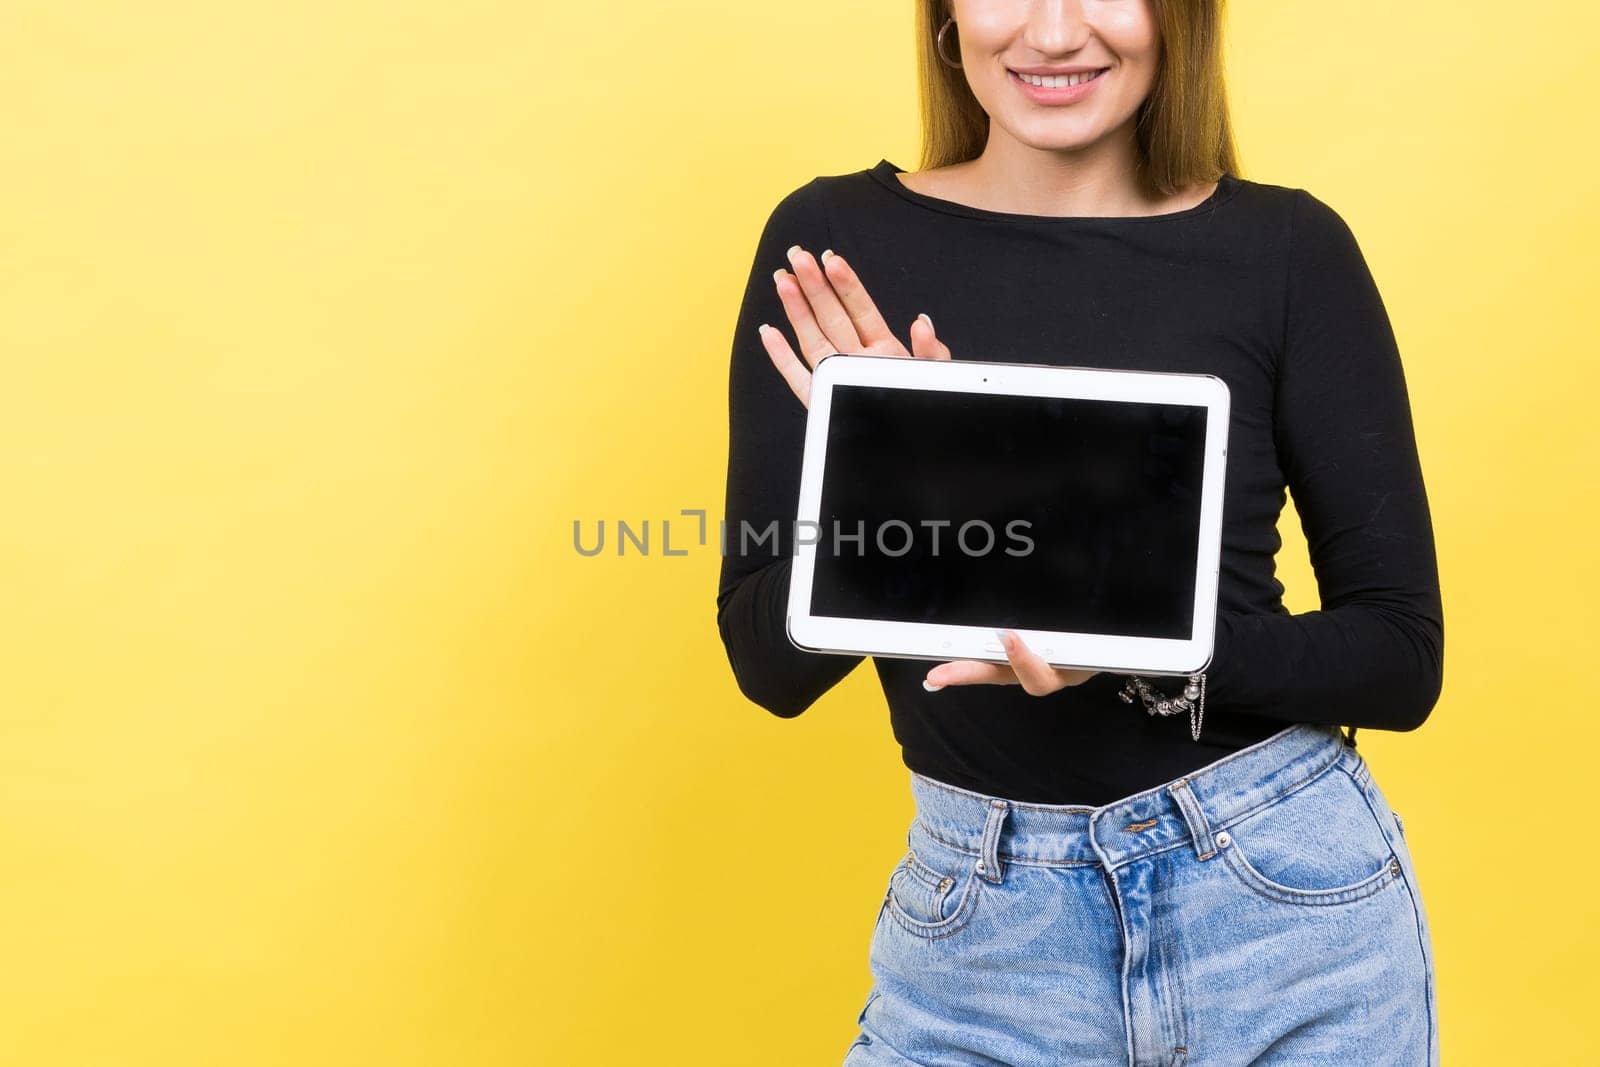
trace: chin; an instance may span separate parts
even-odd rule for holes
[[[1092,128],[1086,128],[1080,123],[1065,123],[1057,120],[1049,122],[1025,123],[1012,127],[1016,139],[1034,149],[1053,151],[1071,151],[1087,148],[1102,139],[1112,131],[1108,128],[1101,129],[1098,123]]]

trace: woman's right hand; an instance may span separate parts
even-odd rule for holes
[[[820,262],[797,244],[787,251],[793,274],[781,268],[773,274],[777,292],[798,339],[804,362],[797,356],[781,330],[764,323],[759,328],[762,342],[773,362],[804,406],[809,407],[812,370],[824,357],[837,353],[863,353],[909,358],[949,360],[952,353],[937,337],[930,317],[921,314],[910,325],[911,351],[892,333],[851,266],[838,254],[825,249]]]

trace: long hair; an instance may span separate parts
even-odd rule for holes
[[[1223,74],[1222,28],[1224,0],[1150,0],[1160,29],[1161,57],[1152,89],[1137,111],[1135,132],[1139,176],[1149,190],[1165,197],[1193,184],[1214,182],[1225,172],[1239,177],[1238,157],[1232,134]],[[963,71],[943,63],[936,50],[935,36],[949,15],[946,0],[918,0],[916,20],[923,145],[920,169],[931,169],[974,159],[981,154],[987,141],[990,119],[972,92]],[[947,50],[953,47],[954,27],[947,34]]]

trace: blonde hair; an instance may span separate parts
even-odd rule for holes
[[[1224,173],[1239,175],[1224,82],[1221,42],[1223,0],[1150,0],[1160,29],[1161,60],[1151,91],[1138,109],[1135,136],[1140,177],[1150,191],[1166,197],[1191,185],[1216,181]],[[972,160],[981,154],[987,142],[990,119],[972,92],[963,71],[945,64],[936,50],[936,34],[949,15],[946,0],[918,0],[916,21],[923,147],[920,169],[930,169]],[[946,34],[946,51],[954,51],[955,27]]]

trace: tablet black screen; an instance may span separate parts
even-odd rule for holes
[[[811,606],[814,615],[942,624],[1086,632],[1169,639],[1191,639],[1207,410],[1193,405],[974,394],[855,385],[834,386],[818,527],[800,534],[817,542]]]

